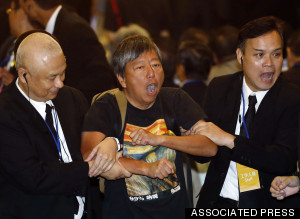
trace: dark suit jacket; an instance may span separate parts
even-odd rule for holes
[[[76,14],[68,11],[66,9],[62,8],[57,17],[53,35],[58,39],[66,57],[67,64],[65,84],[69,86],[74,87],[82,91],[85,95],[89,102],[95,94],[115,87],[115,80],[113,72],[107,61],[103,47],[98,40],[96,35],[87,22]]]
[[[78,212],[78,203],[76,199],[76,195],[85,196],[88,179],[88,164],[82,161],[80,150],[81,138],[81,126],[84,114],[87,109],[87,104],[86,100],[80,92],[70,87],[63,87],[53,101],[62,127],[73,162],[69,163],[60,163],[58,159],[58,151],[51,135],[43,119],[31,104],[24,97],[19,91],[14,82],[0,95],[0,204],[0,218],[74,218],[74,213]]]
[[[184,84],[185,85],[181,88],[185,91],[191,96],[193,100],[199,104],[201,106],[202,106],[204,97],[207,87],[205,83],[199,80],[196,81]]]
[[[290,82],[295,84],[300,87],[300,63],[297,63],[297,65],[294,65],[291,69],[290,68],[287,72],[283,73],[283,76],[289,80]]]
[[[246,137],[237,136],[234,142],[235,146],[232,150],[220,145],[217,155],[211,159],[211,163],[208,170],[204,184],[201,190],[197,206],[202,208],[211,206],[217,199],[221,191],[229,166],[231,160],[258,170],[262,189],[259,192],[259,200],[257,200],[258,207],[266,208],[271,207],[282,207],[287,206],[292,207],[289,202],[291,198],[281,201],[272,198],[269,191],[271,183],[274,177],[278,175],[290,175],[296,170],[297,152],[298,116],[300,108],[300,90],[295,86],[288,83],[280,77],[277,81],[265,96],[260,105],[256,113],[253,128],[250,132],[252,136],[249,141]],[[211,121],[225,131],[234,134],[240,105],[243,73],[240,72],[235,74],[216,78],[209,85],[204,103],[204,108],[210,121]],[[239,206],[242,208],[247,208],[247,206]],[[203,158],[199,161],[205,161]]]

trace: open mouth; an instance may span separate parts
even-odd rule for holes
[[[156,90],[157,90],[157,86],[155,84],[152,84],[148,85],[146,89],[148,94],[151,95],[155,94]]]
[[[274,73],[263,73],[262,75],[261,73],[260,79],[261,77],[262,81],[267,82],[271,81],[273,79]]]

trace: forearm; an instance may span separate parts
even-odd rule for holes
[[[86,159],[95,147],[104,139],[105,139],[105,135],[103,133],[99,132],[83,132],[82,134],[81,151],[84,160],[85,159]]]
[[[232,160],[239,163],[249,167],[253,168],[269,173],[276,175],[289,175],[293,173],[296,169],[297,155],[296,149],[292,147],[288,147],[287,145],[276,144],[275,142],[272,144],[265,144],[265,145],[247,138],[239,136],[237,136],[235,142],[235,146],[232,152]]]
[[[201,135],[179,136],[174,136],[163,135],[159,136],[159,145],[161,145],[169,148],[172,149],[184,152],[192,155],[210,157],[210,156],[214,156],[217,152],[217,145],[208,138],[205,136]]]
[[[174,168],[173,164],[169,161],[167,159],[163,158],[152,163],[148,163],[143,161],[130,159],[126,158],[120,158],[119,160],[122,166],[123,166],[129,171],[133,174],[147,176],[151,178],[156,178],[163,179],[169,175],[170,174],[174,174]]]
[[[134,174],[139,175],[143,175],[147,176],[147,171],[149,168],[149,164],[143,161],[139,160],[131,159],[123,157],[121,157],[118,161],[120,162],[123,167],[131,173]]]
[[[149,170],[151,166],[151,163],[147,163],[143,161],[132,159],[121,157],[120,157],[110,170],[105,172],[101,174],[100,175],[106,179],[110,180],[114,180],[116,179],[129,177],[133,174],[139,175],[143,175],[151,177],[149,174]]]

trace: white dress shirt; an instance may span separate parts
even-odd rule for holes
[[[238,201],[239,199],[238,177],[237,170],[236,162],[232,161],[230,161],[230,165],[220,194],[221,197],[227,198]],[[259,106],[262,101],[268,90],[264,91],[253,92],[248,86],[245,81],[245,76],[243,79],[243,86],[242,88],[244,96],[245,106],[245,110],[244,114],[245,116],[248,109],[248,101],[249,103],[248,97],[251,95],[255,95],[257,99],[257,102],[255,106],[256,111],[257,111]],[[236,135],[239,135],[240,131],[240,128],[242,124],[243,110],[243,99],[241,94],[241,101],[239,113],[237,120],[235,132]]]

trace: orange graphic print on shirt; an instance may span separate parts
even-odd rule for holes
[[[176,157],[176,151],[172,149],[167,148],[163,146],[153,146],[149,145],[141,146],[132,146],[132,140],[129,135],[136,129],[141,128],[153,134],[158,135],[175,135],[172,131],[168,130],[164,119],[158,119],[153,124],[147,127],[140,127],[132,125],[127,123],[125,129],[124,138],[123,157],[139,160],[150,163],[156,162],[158,160],[164,158],[170,161],[174,166],[174,172],[176,173],[175,161]],[[170,175],[166,178],[161,180],[159,179],[153,179],[146,176],[138,175],[133,175],[129,178],[125,179],[128,195],[129,196],[141,196],[157,194],[164,191],[171,190],[177,186],[178,186],[178,180],[176,174]]]

